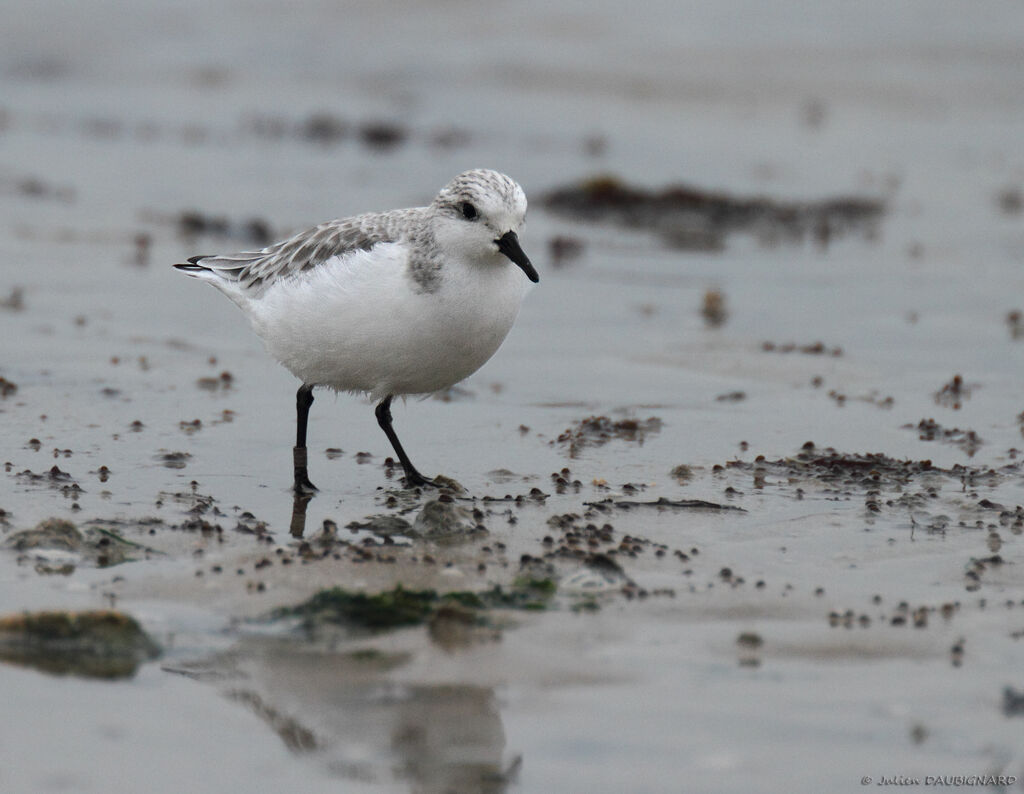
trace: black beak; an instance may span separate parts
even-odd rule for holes
[[[520,246],[518,238],[514,231],[509,231],[500,238],[495,241],[499,251],[521,268],[531,282],[535,283],[539,282],[539,277],[535,269],[526,255]]]

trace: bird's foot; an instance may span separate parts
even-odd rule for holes
[[[296,496],[307,495],[311,496],[319,490],[308,478],[307,452],[306,447],[294,447],[293,452],[294,474],[294,484],[293,489]]]
[[[293,491],[296,496],[306,496],[310,497],[319,491],[319,490],[309,479],[306,473],[296,471],[293,487]]]
[[[414,469],[406,470],[404,479],[407,488],[428,487],[439,488],[443,487],[437,480],[431,479],[424,476]]]
[[[417,472],[413,471],[412,476],[407,472],[405,476],[406,486],[410,488],[419,487],[431,487],[440,490],[448,491],[457,494],[465,493],[465,489],[458,482],[451,478],[444,475],[438,475],[433,479],[425,477]]]

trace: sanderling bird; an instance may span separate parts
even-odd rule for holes
[[[401,462],[408,487],[436,484],[415,469],[394,431],[390,407],[394,396],[430,394],[452,386],[479,369],[500,346],[517,317],[529,281],[539,282],[538,274],[519,244],[517,233],[525,218],[527,203],[523,189],[508,176],[480,168],[459,174],[437,194],[429,206],[364,214],[325,223],[256,252],[194,257],[175,268],[212,284],[243,310],[268,351],[302,382],[297,392],[297,434],[293,457],[296,494],[316,491],[308,476],[306,441],[308,415],[315,387],[367,394],[377,401],[375,416]]]

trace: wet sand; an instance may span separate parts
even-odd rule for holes
[[[1024,689],[1024,585],[1017,570],[1023,519],[1022,440],[1024,107],[1016,5],[987,1],[967,19],[957,4],[782,6],[771,14],[744,2],[623,14],[612,4],[402,7],[227,7],[196,3],[89,4],[53,20],[41,6],[17,2],[0,49],[0,246],[0,424],[3,428],[0,573],[2,613],[111,610],[133,617],[162,652],[111,679],[5,656],[0,688],[12,716],[0,728],[0,788],[4,791],[644,791],[849,791],[891,776],[1014,776],[993,790],[1018,790],[1024,777],[1015,694]],[[424,202],[456,172],[481,165],[507,171],[525,186],[532,208],[521,241],[542,274],[509,338],[490,363],[448,395],[394,406],[396,429],[424,475],[446,474],[466,490],[448,497],[403,490],[369,403],[318,392],[310,420],[310,474],[321,493],[297,506],[289,491],[296,382],[268,357],[229,301],[169,268],[193,254],[244,249],[333,216]],[[438,596],[413,623],[384,630],[277,614],[333,587],[351,594],[395,594],[396,588]],[[57,541],[22,534],[53,518],[72,524]],[[551,201],[583,186],[612,206]],[[835,215],[835,208],[874,207],[867,216]]]

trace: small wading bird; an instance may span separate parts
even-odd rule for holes
[[[391,403],[395,396],[429,394],[450,387],[479,369],[499,347],[515,321],[529,282],[540,281],[517,238],[528,204],[522,188],[508,176],[482,168],[461,173],[440,191],[429,206],[372,213],[327,222],[256,252],[194,257],[175,268],[212,284],[243,310],[268,351],[301,381],[297,394],[297,434],[293,457],[295,494],[312,494],[316,489],[308,477],[306,440],[308,416],[315,386],[366,394],[377,400],[376,417],[400,460],[408,487],[437,485],[415,469],[392,427]]]

